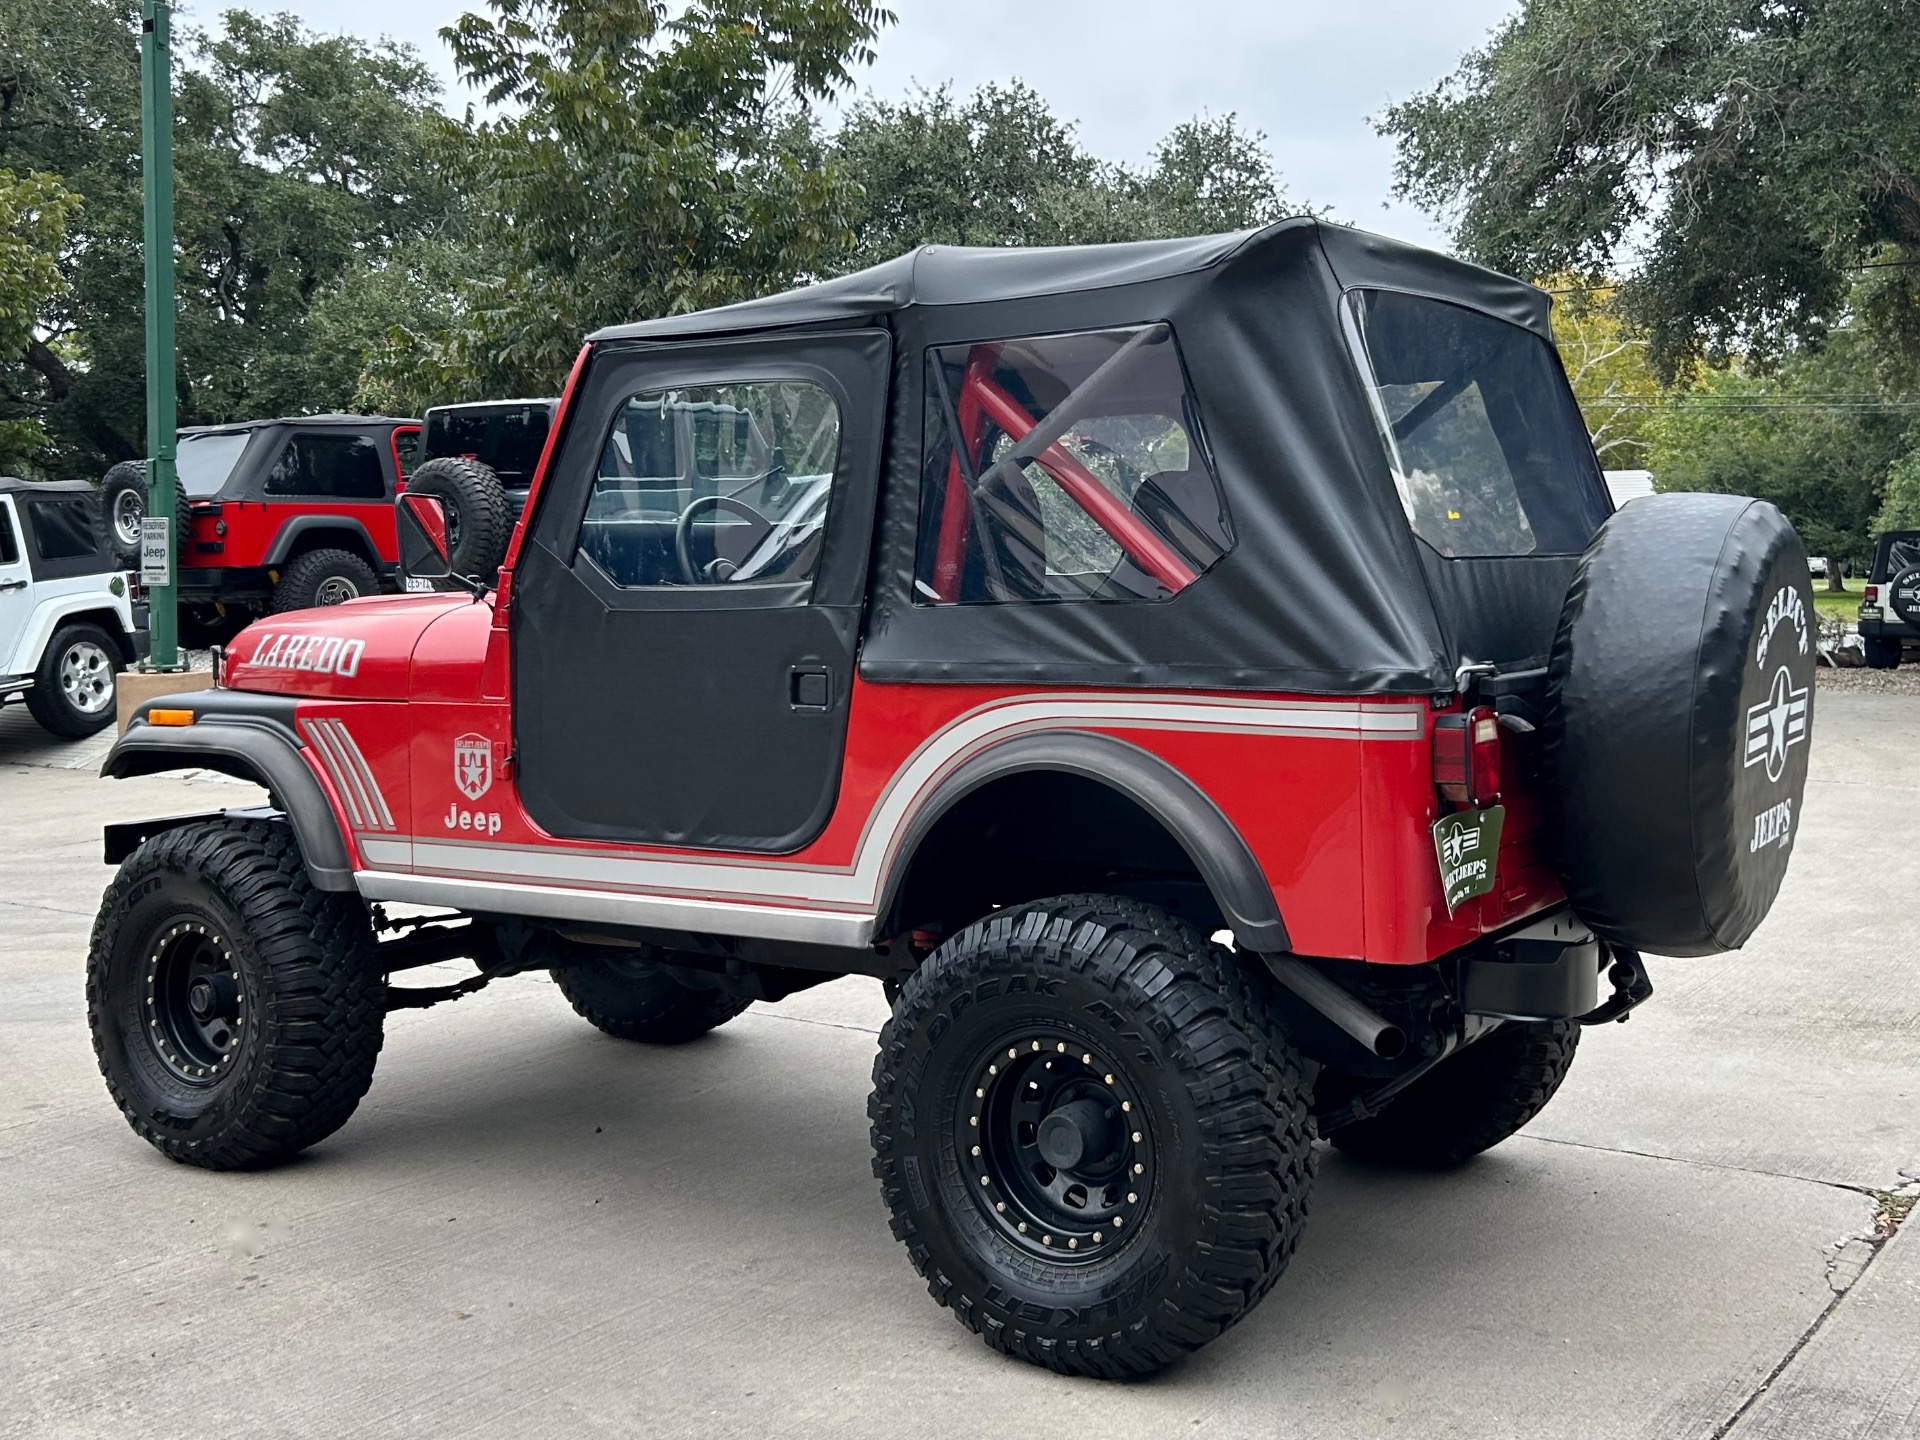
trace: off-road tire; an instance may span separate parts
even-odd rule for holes
[[[1902,660],[1903,643],[1898,637],[1871,636],[1863,638],[1863,648],[1866,667],[1878,670],[1890,670],[1898,668]]]
[[[1220,1335],[1259,1302],[1285,1269],[1305,1224],[1316,1168],[1310,1104],[1312,1068],[1289,1043],[1268,1004],[1266,984],[1191,927],[1156,907],[1109,896],[1077,894],[1002,911],[953,935],[906,981],[881,1037],[869,1107],[874,1161],[894,1230],[933,1297],[994,1349],[1059,1372],[1115,1378],[1153,1373]],[[966,1138],[1000,1130],[986,1086],[1016,1085],[1056,1059],[1074,1083],[1131,1103],[1115,1134],[1126,1190],[1119,1221],[1096,1221],[1084,1257],[1036,1246],[990,1203],[1037,1215],[1013,1190],[1025,1178],[1013,1169],[995,1191]]]
[[[370,1085],[383,1036],[384,989],[367,912],[356,896],[314,889],[289,826],[268,821],[216,821],[171,829],[142,843],[108,887],[92,933],[85,988],[95,1054],[110,1093],[136,1133],[174,1160],[216,1170],[257,1168],[279,1162],[331,1135],[349,1118]],[[194,927],[225,953],[236,979],[232,1049],[203,1081],[180,1077],[173,1065],[192,1057],[174,1049],[172,1062],[153,1016],[149,983],[174,931]]]
[[[130,508],[144,519],[146,503],[147,462],[143,460],[121,461],[109,468],[100,483],[101,519],[116,563],[124,568],[137,569],[140,563],[140,545],[137,537],[122,538],[115,517],[120,513],[122,492],[131,492],[138,499]],[[190,503],[183,484],[175,479],[175,534],[184,534]]]
[[[1338,1128],[1329,1135],[1332,1146],[1363,1159],[1413,1168],[1442,1169],[1455,1167],[1517,1133],[1543,1109],[1561,1084],[1573,1060],[1582,1027],[1571,1021],[1510,1022],[1443,1062],[1392,1099],[1379,1116]]]
[[[271,612],[278,613],[340,603],[339,599],[327,598],[329,588],[338,590],[350,587],[355,593],[340,599],[379,595],[381,589],[373,570],[361,557],[345,550],[324,548],[305,552],[290,562],[282,572],[272,596]]]
[[[35,673],[34,684],[25,694],[26,704],[35,721],[52,734],[65,738],[79,739],[94,735],[114,722],[116,715],[114,692],[117,675],[125,663],[118,642],[97,625],[83,622],[63,626],[54,633],[45,649]],[[70,652],[88,645],[103,654],[108,670],[103,708],[84,710],[65,690],[63,668]]]
[[[715,989],[698,989],[680,982],[643,953],[582,956],[577,962],[551,970],[552,978],[576,1012],[605,1033],[624,1040],[661,1045],[679,1044],[694,1040],[736,1017],[752,1002]]]
[[[512,531],[512,516],[501,481],[491,467],[479,461],[461,457],[440,457],[421,464],[408,479],[407,491],[440,499],[446,516],[452,573],[490,583],[505,557]],[[455,588],[456,582],[435,582],[444,588]]]

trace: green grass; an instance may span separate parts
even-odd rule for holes
[[[1823,617],[1853,621],[1857,619],[1859,606],[1865,582],[1862,578],[1850,578],[1845,581],[1846,590],[1845,594],[1829,592],[1825,578],[1816,576],[1812,581],[1816,612]]]

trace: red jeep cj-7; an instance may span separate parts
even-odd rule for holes
[[[1794,842],[1809,747],[1814,656],[1805,550],[1773,507],[1736,497],[1656,496],[1614,515],[1549,334],[1547,296],[1521,282],[1355,232],[1300,219],[1241,236],[1044,251],[928,249],[849,278],[730,308],[601,331],[580,355],[496,589],[371,600],[260,622],[237,639],[222,688],[146,704],[104,767],[116,777],[211,765],[265,784],[271,808],[109,826],[107,890],[89,958],[89,1015],[108,1088],[136,1131],[173,1158],[217,1169],[271,1164],[332,1133],[369,1087],[387,1009],[442,1000],[514,971],[547,970],[581,1015],[616,1037],[676,1043],[835,974],[879,976],[892,1002],[869,1101],[875,1164],[896,1233],[937,1299],[996,1348],[1066,1372],[1146,1373],[1219,1335],[1276,1282],[1305,1224],[1319,1140],[1387,1162],[1454,1165],[1514,1133],[1554,1094],[1584,1025],[1622,1017],[1652,991],[1639,952],[1693,956],[1742,945],[1772,904]],[[409,573],[447,576],[440,504],[416,495],[399,506]],[[388,983],[405,968],[464,956],[479,973],[436,990]],[[381,901],[441,908],[441,916],[390,920]]]

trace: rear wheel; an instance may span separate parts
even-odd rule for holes
[[[290,829],[278,823],[224,821],[172,829],[143,843],[109,885],[93,930],[87,975],[87,1005],[95,1052],[109,1091],[136,1133],[175,1160],[218,1170],[250,1168],[281,1161],[331,1134],[347,1120],[369,1087],[383,1035],[384,994],[368,915],[357,897],[313,888]]]
[[[1156,1371],[1214,1338],[1251,1309],[1284,1271],[1305,1222],[1315,1170],[1308,1065],[1287,1042],[1258,985],[1227,953],[1161,909],[1109,896],[1068,896],[998,913],[956,934],[905,982],[881,1039],[869,1108],[875,1163],[895,1232],[936,1300],[995,1349],[1060,1372],[1119,1378]]]
[[[1881,636],[1863,638],[1865,664],[1872,669],[1889,670],[1897,668],[1902,661],[1902,643],[1899,639]]]
[[[677,979],[651,957],[662,953],[650,950],[587,955],[550,973],[576,1012],[606,1033],[622,1039],[654,1044],[679,1044],[698,1038],[742,1013],[751,1002],[728,994],[717,988],[696,988]]]
[[[26,692],[26,703],[35,720],[50,733],[67,738],[82,738],[98,733],[115,719],[116,676],[123,663],[118,644],[102,628],[86,622],[61,627],[53,636],[41,658],[32,688]]]
[[[1451,1168],[1510,1137],[1533,1119],[1557,1091],[1572,1063],[1581,1027],[1570,1020],[1531,1023],[1511,1022],[1441,1063],[1394,1098],[1380,1115],[1334,1130],[1329,1138],[1334,1147],[1369,1160],[1420,1168]]]
[[[336,605],[348,600],[380,593],[378,581],[371,567],[356,554],[339,549],[318,549],[301,554],[287,566],[273,592],[271,609],[275,613]]]

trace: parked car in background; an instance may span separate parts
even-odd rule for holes
[[[514,523],[522,512],[545,445],[557,401],[551,398],[476,402],[433,407],[425,413],[419,462],[409,481],[413,489],[441,500],[455,574],[490,581],[504,557]],[[415,589],[435,589],[434,583],[422,581]]]
[[[147,606],[134,598],[134,579],[117,565],[97,495],[86,482],[32,483],[0,476],[0,706],[20,698],[40,725],[56,735],[78,738],[95,733],[115,719],[116,673],[147,653]]]
[[[182,637],[190,642],[224,639],[260,615],[334,604],[397,587],[393,499],[405,483],[421,427],[414,419],[349,415],[318,415],[184,429],[178,441],[176,518],[182,527],[177,554]],[[145,463],[117,464],[102,480],[101,495],[112,529],[112,543],[126,564],[136,563],[146,503]]]
[[[1879,537],[1859,612],[1858,625],[1868,666],[1880,669],[1898,668],[1907,646],[1920,646],[1920,530],[1888,532]]]

